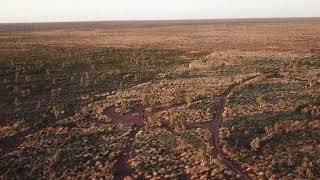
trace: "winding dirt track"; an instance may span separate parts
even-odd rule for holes
[[[221,123],[223,119],[223,115],[228,97],[235,87],[258,77],[260,75],[255,75],[257,76],[250,77],[232,85],[228,87],[221,97],[221,101],[216,115],[213,119],[212,124],[212,138],[213,142],[211,142],[215,148],[217,152],[217,154],[220,160],[224,165],[235,173],[241,176],[242,179],[250,179],[250,177],[246,174],[236,165],[231,161],[227,159],[219,143],[219,130],[221,126]]]
[[[228,168],[236,174],[241,176],[241,179],[251,179],[248,175],[241,170],[241,168],[234,164],[232,161],[228,160],[219,144],[219,130],[221,126],[221,122],[223,121],[223,115],[228,97],[235,87],[240,85],[244,83],[259,77],[259,75],[256,75],[245,79],[237,83],[232,84],[226,89],[222,95],[215,97],[215,99],[220,99],[219,107],[216,114],[210,122],[197,123],[196,125],[190,125],[194,128],[199,127],[207,128],[212,132],[212,137],[210,142],[211,146],[215,147],[219,160]],[[116,112],[115,111],[115,107],[108,108],[105,112],[112,120],[112,124],[121,124],[128,125],[132,127],[141,127],[145,126],[146,119],[155,113],[163,111],[175,111],[180,109],[178,108],[185,104],[179,104],[168,106],[159,107],[156,111],[150,112],[146,112],[146,107],[140,103],[138,101],[133,108],[136,113],[135,115],[129,114],[123,116]],[[117,180],[122,180],[127,176],[131,176],[132,172],[129,165],[128,166],[129,155],[137,132],[132,130],[129,136],[127,141],[125,143],[126,145],[114,166],[114,178]],[[174,129],[172,129],[166,122],[161,122],[161,127],[170,131],[173,135],[177,135]]]
[[[130,152],[137,132],[133,130],[131,131],[125,146],[125,147],[121,154],[117,160],[113,167],[114,169],[114,179],[117,180],[123,180],[125,177],[130,176],[132,175],[132,171],[128,163],[129,157]]]

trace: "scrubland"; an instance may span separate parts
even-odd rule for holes
[[[0,179],[96,178],[109,179],[298,179],[320,179],[320,122],[320,21],[315,19],[277,20],[199,21],[110,23],[32,24],[0,25]]]

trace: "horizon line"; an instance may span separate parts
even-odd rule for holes
[[[282,20],[295,19],[316,19],[320,18],[320,16],[299,16],[295,17],[291,16],[293,17],[250,17],[230,18],[188,18],[168,19],[133,19],[105,20],[84,20],[74,21],[70,20],[62,21],[35,21],[15,22],[0,22],[0,24],[36,24],[55,23],[80,23],[99,22],[150,22],[169,21],[192,21],[211,20],[252,20],[256,19],[267,20],[280,19],[278,20],[284,19]]]

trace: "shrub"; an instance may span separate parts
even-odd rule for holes
[[[52,113],[55,117],[57,120],[58,118],[61,114],[64,114],[63,106],[58,104],[54,104],[51,108],[50,113]]]
[[[268,138],[271,138],[274,132],[274,131],[273,127],[266,127],[264,128],[266,132]]]
[[[262,142],[260,137],[257,137],[251,141],[250,145],[252,150],[257,151],[261,148],[261,142]]]
[[[200,150],[198,150],[197,156],[198,160],[202,162],[202,165],[206,164],[204,163],[209,163],[213,162],[213,160],[217,158],[217,154],[214,150],[213,148],[208,145],[203,146]]]
[[[122,115],[130,112],[132,108],[130,102],[126,101],[127,100],[122,100],[120,103],[120,111]]]
[[[53,166],[58,164],[63,158],[63,154],[61,150],[57,150],[59,151],[56,151],[51,160],[51,163]]]
[[[183,138],[179,137],[177,141],[178,145],[177,148],[181,150],[185,150],[191,148],[192,147],[185,138]]]
[[[260,106],[258,107],[263,108],[267,102],[267,97],[265,95],[261,95],[263,96],[258,96],[260,97],[256,98],[256,103]]]
[[[142,94],[142,97],[141,97],[143,105],[144,105],[150,108],[153,108],[155,104],[155,100],[152,95]]]
[[[305,159],[304,159],[300,166],[298,166],[295,170],[295,172],[302,176],[307,178],[310,179],[314,178],[315,175],[313,171],[314,171],[314,166],[313,162],[309,161],[311,160]]]
[[[310,119],[316,119],[320,117],[320,106],[316,106],[310,105],[302,109],[303,112],[309,115]]]
[[[186,101],[188,109],[190,107],[193,101],[193,98],[190,96],[186,96],[185,102]]]
[[[308,79],[309,87],[312,88],[318,84],[318,83],[317,79],[311,77],[311,78]]]
[[[153,116],[148,117],[147,125],[151,127],[161,126],[160,117],[161,119],[161,113],[159,112],[152,115]]]
[[[173,116],[172,116],[169,121],[170,125],[175,128],[175,129],[180,130],[186,129],[186,119],[187,119],[185,115],[186,114],[177,114]]]

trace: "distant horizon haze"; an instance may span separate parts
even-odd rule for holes
[[[26,23],[49,22],[78,22],[101,21],[143,21],[166,20],[196,20],[219,19],[257,19],[261,18],[265,19],[272,18],[307,18],[320,17],[320,0],[262,0],[258,1],[254,0],[200,0],[196,1],[190,0],[135,0],[110,0],[106,1],[100,0],[93,0],[89,1],[83,0],[74,1],[70,0],[57,0],[53,1],[43,0],[1,0],[0,5],[0,23]]]
[[[164,22],[180,23],[189,22],[208,22],[213,21],[211,22],[216,22],[241,21],[239,22],[245,21],[243,22],[250,21],[293,21],[314,20],[316,19],[320,21],[320,16],[318,17],[269,17],[249,18],[219,18],[213,19],[215,18],[207,19],[150,19],[152,20],[148,19],[147,20],[143,19],[121,20],[89,20],[81,21],[83,20],[75,21],[67,21],[69,20],[63,21],[37,21],[31,22],[33,21],[27,22],[0,22],[0,24],[39,24],[70,23],[120,23],[118,24],[125,23],[145,23]]]

